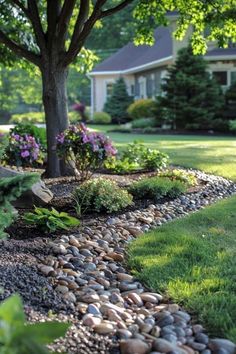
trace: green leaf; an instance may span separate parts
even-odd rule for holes
[[[45,322],[47,323],[43,323],[29,324],[25,326],[25,332],[29,338],[33,339],[38,342],[36,343],[45,344],[49,344],[53,342],[56,339],[65,335],[66,331],[68,330],[70,325],[68,323],[52,322]]]

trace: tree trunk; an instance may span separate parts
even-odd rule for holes
[[[43,93],[43,101],[45,113],[46,122],[47,140],[47,161],[46,176],[51,178],[60,176],[65,175],[66,171],[65,161],[60,161],[56,153],[56,136],[60,133],[67,129],[69,124],[68,120],[67,103],[67,93],[66,82],[67,78],[68,70],[67,68],[55,67],[49,65],[45,66],[41,69],[42,73]]]

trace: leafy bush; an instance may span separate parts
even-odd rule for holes
[[[129,172],[137,170],[145,170],[154,171],[159,169],[164,168],[168,165],[169,159],[168,155],[157,150],[148,148],[138,141],[133,141],[135,142],[129,144],[121,153],[119,158],[115,159],[115,158],[110,159],[105,163],[105,167],[109,170],[119,173],[124,172]]]
[[[8,138],[6,134],[2,133],[0,133],[0,163],[3,158],[4,153],[8,143]]]
[[[46,128],[40,127],[38,127],[32,124],[28,123],[17,123],[14,128],[10,129],[10,134],[26,135],[30,135],[34,137],[37,142],[41,144],[45,149],[47,144],[46,139]]]
[[[100,124],[110,124],[111,122],[111,117],[108,113],[104,112],[95,112],[93,116],[93,123]]]
[[[110,139],[103,134],[89,131],[84,124],[80,124],[76,126],[70,126],[66,131],[62,133],[57,136],[57,152],[60,157],[66,158],[68,162],[73,161],[79,173],[82,180],[85,180],[91,177],[92,173],[102,166],[106,160],[108,158],[116,154],[116,151]]]
[[[169,170],[161,172],[159,174],[160,177],[166,177],[172,180],[172,181],[177,180],[184,183],[185,184],[189,187],[194,186],[197,184],[197,179],[193,173],[182,170],[172,169],[173,170]]]
[[[132,204],[132,197],[126,190],[122,189],[113,181],[105,179],[99,178],[87,181],[80,185],[76,190],[74,194],[74,198],[76,202],[76,209],[78,213],[82,213],[88,211],[105,212],[109,213],[118,211]]]
[[[187,190],[186,184],[178,180],[172,180],[168,178],[162,177],[153,177],[149,178],[146,178],[134,183],[130,186],[128,190],[135,198],[140,199],[152,199],[156,201],[164,197],[169,197],[173,198],[178,196],[183,193]]]
[[[236,132],[236,120],[230,120],[229,123],[229,127],[230,131],[235,132]]]
[[[150,117],[153,118],[156,116],[157,108],[157,102],[151,99],[141,99],[134,102],[129,106],[127,111],[130,117],[133,119],[150,118]]]
[[[11,132],[9,136],[9,143],[6,148],[5,153],[5,159],[8,164],[13,165],[26,167],[27,166],[34,166],[36,167],[43,164],[44,160],[43,148],[41,144],[31,135],[23,134],[21,135],[17,133]]]
[[[23,174],[15,177],[5,178],[0,178],[0,237],[5,236],[4,229],[10,225],[13,220],[15,213],[14,209],[10,203],[18,198],[19,198],[21,194],[29,189],[32,185],[38,181],[38,175],[32,174]]]
[[[138,118],[140,119],[135,119],[132,123],[132,128],[135,129],[143,129],[151,127],[155,127],[156,126],[156,122],[155,118]]]
[[[75,218],[68,215],[68,213],[63,212],[59,213],[56,209],[52,208],[51,210],[44,208],[35,207],[34,212],[32,213],[26,213],[24,216],[24,220],[27,224],[31,224],[36,225],[36,226],[44,231],[48,231],[53,232],[59,229],[67,230],[70,228],[78,226],[80,224],[79,220]]]
[[[0,308],[1,336],[0,345],[0,353],[5,354],[50,354],[45,345],[51,343],[56,339],[62,336],[64,336],[69,327],[69,325],[65,323],[53,322],[46,322],[31,324],[26,324],[26,319],[24,313],[23,305],[19,295],[14,295],[1,303]]]

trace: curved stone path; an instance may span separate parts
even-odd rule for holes
[[[205,185],[202,189],[194,193],[190,193],[163,204],[151,205],[146,209],[128,212],[119,216],[86,221],[78,232],[69,235],[64,235],[49,244],[50,250],[50,255],[42,259],[38,267],[40,272],[49,278],[59,296],[66,302],[68,310],[72,313],[72,334],[64,349],[60,341],[55,347],[59,352],[66,349],[68,353],[107,353],[115,352],[124,354],[167,353],[192,354],[197,351],[206,354],[214,353],[221,354],[235,354],[236,346],[230,341],[222,339],[210,339],[201,325],[192,323],[190,314],[181,309],[178,304],[164,303],[162,295],[147,290],[139,281],[129,274],[124,264],[127,244],[135,238],[147,231],[169,221],[183,216],[236,193],[236,184],[223,178],[205,174],[198,171],[194,171],[197,178],[204,181]],[[85,348],[81,352],[81,347],[76,340],[82,336],[76,336],[76,331],[88,327],[87,342],[92,341],[97,338],[102,347],[97,344],[92,351]]]

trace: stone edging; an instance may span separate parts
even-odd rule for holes
[[[55,290],[60,293],[70,309],[81,317],[83,325],[90,327],[96,334],[111,336],[114,340],[121,339],[120,350],[122,354],[168,353],[191,354],[198,351],[204,354],[217,353],[232,354],[236,353],[236,347],[232,342],[222,339],[209,339],[202,326],[191,323],[191,316],[176,304],[167,304],[163,303],[161,294],[148,292],[143,285],[129,274],[122,264],[125,257],[125,249],[128,242],[147,231],[169,221],[183,216],[236,193],[236,184],[221,177],[206,174],[195,170],[196,177],[206,183],[200,191],[184,195],[174,200],[163,204],[151,205],[145,210],[128,212],[117,217],[101,218],[101,220],[91,220],[76,233],[69,236],[64,235],[49,244],[53,256],[48,256],[39,267],[40,272],[49,277],[55,286]]]

